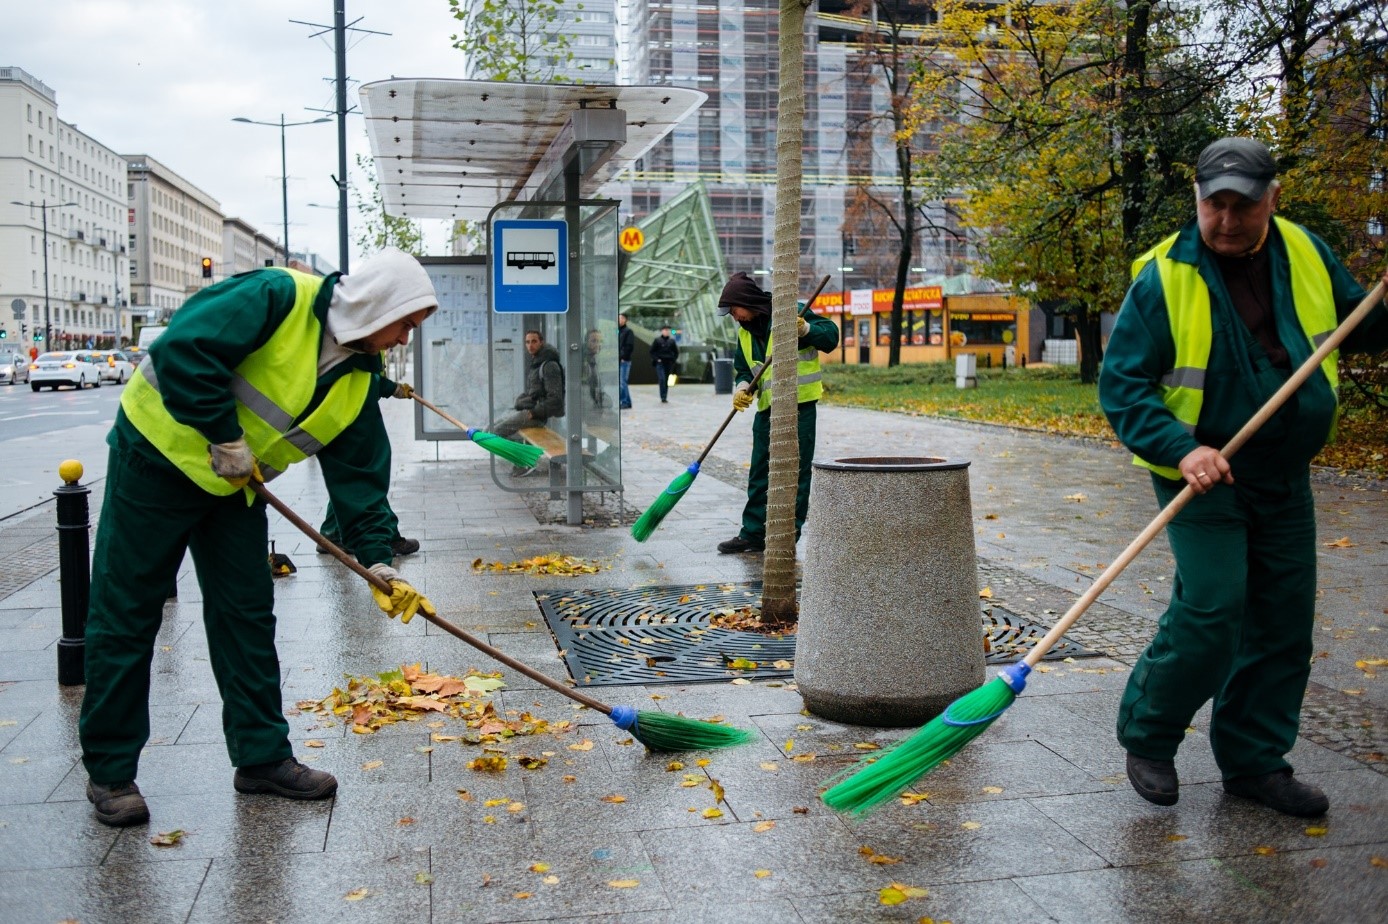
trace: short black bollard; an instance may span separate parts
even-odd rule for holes
[[[78,483],[83,473],[81,462],[68,459],[59,465],[59,473],[65,484],[53,492],[57,498],[57,529],[59,533],[59,554],[62,618],[62,636],[58,643],[58,680],[61,685],[84,685],[85,629],[90,587],[89,530],[88,489]]]

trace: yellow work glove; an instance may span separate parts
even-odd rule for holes
[[[797,328],[798,337],[803,338],[809,334],[810,328],[809,322],[802,316],[797,318],[798,323]]]
[[[258,475],[254,457],[243,436],[233,441],[217,444],[209,444],[210,465],[214,473],[236,487],[245,487],[253,475]]]
[[[735,410],[740,412],[750,407],[753,402],[753,394],[750,388],[750,383],[743,382],[739,384],[732,397],[732,403]]]
[[[377,564],[368,569],[371,573],[389,582],[393,591],[388,595],[373,583],[371,589],[376,603],[388,617],[400,616],[402,623],[408,624],[417,612],[421,611],[430,616],[436,615],[436,609],[426,597],[411,585],[400,578],[398,572],[390,566],[383,564]]]
[[[409,399],[414,395],[414,390],[408,383],[398,382],[392,397],[399,399]]]

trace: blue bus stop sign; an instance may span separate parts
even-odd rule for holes
[[[569,307],[568,276],[567,222],[553,220],[504,219],[491,222],[492,308],[496,313],[566,313]]]

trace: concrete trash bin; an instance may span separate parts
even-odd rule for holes
[[[850,724],[896,727],[922,725],[959,697],[984,683],[985,667],[967,463],[926,457],[873,457],[814,462],[794,674],[799,691],[812,714]]]
[[[713,368],[714,394],[731,394],[733,390],[734,360],[726,358],[714,358],[712,362]]]

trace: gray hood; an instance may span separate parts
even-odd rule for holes
[[[423,308],[437,309],[438,301],[434,288],[425,270],[416,258],[396,248],[387,248],[366,259],[351,273],[339,278],[332,294],[327,316],[328,331],[337,344],[343,345],[359,340]]]

